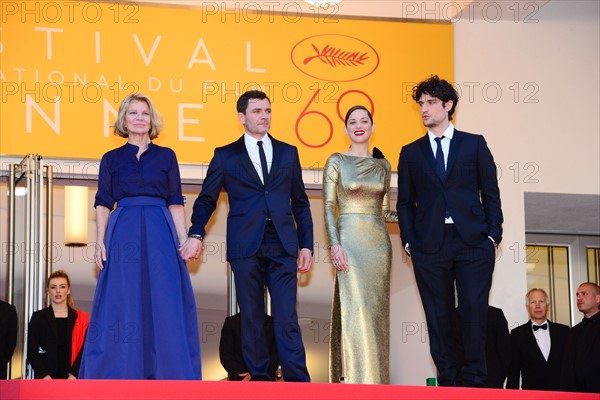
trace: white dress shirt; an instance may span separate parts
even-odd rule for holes
[[[540,324],[539,325],[532,321],[531,326],[532,324],[532,331],[535,324],[539,326],[547,324],[547,329],[538,329],[533,332],[534,336],[541,351],[546,361],[548,360],[549,355],[551,347],[551,343],[549,329],[550,331],[550,326],[547,320]]]
[[[450,147],[450,143],[453,137],[454,131],[455,129],[453,124],[449,122],[449,126],[446,129],[441,136],[445,136],[444,137],[441,142],[442,144],[442,149],[444,156],[444,160],[445,166],[447,169],[448,156]],[[438,137],[429,130],[427,131],[431,147],[433,152],[434,158],[436,154],[437,148],[437,143],[435,140],[436,137]]]
[[[441,140],[441,144],[444,157],[444,163],[446,170],[447,168],[449,151],[452,138],[453,138],[454,130],[455,129],[453,124],[449,122],[449,125],[446,129],[441,136],[445,137]],[[434,158],[435,158],[437,149],[437,143],[434,138],[438,137],[429,130],[427,131],[428,135]],[[454,222],[451,216],[445,219],[445,224],[453,224]]]
[[[246,133],[244,135],[244,143],[251,161],[254,166],[257,173],[263,183],[264,183],[264,179],[260,159],[259,152],[259,148],[257,144],[258,140]],[[263,150],[264,150],[267,162],[267,169],[270,173],[273,156],[273,149],[272,142],[268,134],[265,134],[263,138],[261,139],[263,143]]]

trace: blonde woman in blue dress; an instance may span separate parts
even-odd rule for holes
[[[376,147],[369,152],[369,140],[374,129],[372,114],[362,105],[351,107],[345,117],[345,132],[351,140],[351,147],[344,153],[334,153],[328,159],[325,167],[323,182],[325,209],[325,224],[330,247],[332,264],[336,270],[333,300],[330,351],[330,382],[389,384],[389,286],[392,255],[391,243],[385,222],[397,222],[397,213],[389,210],[389,199],[391,172],[390,164]]]
[[[181,181],[176,154],[169,148],[157,145],[151,141],[159,136],[162,125],[159,115],[150,99],[140,92],[125,97],[120,106],[114,128],[115,134],[127,139],[127,143],[104,154],[100,163],[98,185],[95,202],[97,224],[96,263],[100,269],[79,376],[85,379],[116,379],[201,380],[200,344],[196,305],[188,269],[178,250],[179,245],[187,238]]]

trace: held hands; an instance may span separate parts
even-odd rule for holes
[[[180,254],[184,261],[195,260],[199,258],[203,250],[203,243],[200,239],[189,237],[180,245],[179,250]]]
[[[298,266],[298,271],[302,273],[307,272],[310,270],[312,263],[312,251],[306,248],[302,248],[299,253],[298,262],[297,260]]]
[[[243,373],[237,374],[241,377],[243,377],[242,381],[250,381],[251,379],[251,374],[248,372]]]
[[[348,272],[348,258],[346,252],[340,244],[336,244],[331,247],[330,251],[331,253],[331,260],[333,265],[336,270],[344,272]]]
[[[96,242],[94,259],[96,264],[99,268],[101,271],[104,267],[104,263],[106,260],[106,248],[104,243],[102,242]]]

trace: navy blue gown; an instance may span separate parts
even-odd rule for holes
[[[183,203],[178,165],[175,154],[171,149],[151,144],[137,160],[138,147],[129,143],[106,153],[101,160],[95,206],[101,205],[111,209],[116,201],[117,207],[110,215],[106,232],[107,259],[99,274],[79,377],[90,379],[178,379],[201,380],[200,345],[195,301],[188,270],[178,251],[179,242],[168,206]]]

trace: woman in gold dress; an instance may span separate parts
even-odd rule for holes
[[[328,158],[325,168],[323,181],[325,210],[325,222],[331,253],[332,263],[336,270],[333,300],[330,351],[330,382],[362,383],[380,384],[389,382],[389,287],[392,252],[390,239],[385,222],[397,222],[397,213],[389,210],[389,197],[391,173],[390,164],[376,147],[370,154],[368,147],[370,137],[374,129],[372,114],[363,106],[354,106],[346,113],[345,130],[351,141],[351,147],[345,153],[334,153]]]

